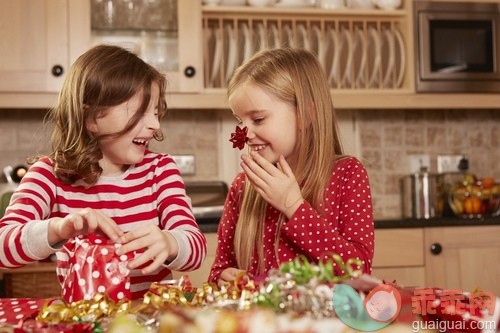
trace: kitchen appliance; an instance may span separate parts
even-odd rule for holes
[[[500,3],[454,2],[414,1],[415,47],[417,51],[415,62],[416,66],[416,87],[418,92],[500,92]]]
[[[441,216],[445,205],[445,201],[444,186],[442,174],[436,174],[428,172],[424,169],[423,170],[406,176],[402,178],[403,208],[403,217],[408,218],[427,219]]]
[[[191,198],[193,211],[196,220],[199,225],[218,224],[222,214],[224,204],[228,191],[228,187],[226,183],[222,181],[186,181],[185,183],[187,195]]]
[[[3,173],[7,182],[7,188],[4,188],[0,196],[0,219],[4,215],[5,211],[9,204],[12,195],[17,186],[26,173],[28,168],[23,165],[18,165],[14,167],[8,165],[3,168]]]

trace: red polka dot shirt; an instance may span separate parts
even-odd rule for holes
[[[327,253],[335,253],[340,255],[345,262],[348,258],[356,258],[362,260],[362,272],[370,274],[374,249],[374,227],[371,195],[367,172],[363,165],[355,157],[347,157],[337,161],[325,192],[323,204],[325,213],[321,215],[308,202],[304,201],[290,219],[285,221],[282,225],[277,254],[277,259],[274,243],[280,212],[269,205],[264,223],[264,242],[265,272],[277,267],[282,263],[292,260],[299,255],[305,255],[310,262],[317,262]],[[244,173],[239,173],[232,184],[226,201],[224,211],[218,229],[218,245],[215,259],[209,277],[209,282],[216,282],[226,268],[237,267],[234,248],[234,239],[235,229],[239,214],[240,201],[244,185],[245,177]],[[249,274],[257,274],[257,262],[255,253]],[[339,267],[335,267],[336,274],[345,274]]]

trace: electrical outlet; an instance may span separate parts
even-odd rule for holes
[[[410,169],[410,173],[413,173],[421,171],[425,169],[425,170],[430,171],[430,156],[426,154],[421,154],[417,155],[410,155],[409,158]]]
[[[194,175],[195,173],[195,156],[193,155],[173,155],[172,157],[176,163],[181,174],[182,175]]]
[[[459,166],[460,161],[463,157],[463,155],[438,155],[437,158],[437,169],[438,173],[453,172],[461,171],[460,170],[458,166]]]

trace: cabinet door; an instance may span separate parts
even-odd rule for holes
[[[421,287],[425,286],[424,255],[424,233],[422,228],[407,228],[403,229],[375,229],[375,250],[372,275],[380,279],[383,279],[391,282],[395,280],[399,285],[406,286],[416,286]]]
[[[179,73],[168,73],[170,81],[174,78],[178,83],[178,87],[173,86],[171,90],[183,92],[198,92],[202,90],[203,86],[203,51],[202,28],[201,1],[197,0],[177,0],[178,16],[178,45]]]
[[[124,47],[138,54],[142,59],[166,74],[168,81],[168,92],[200,92],[203,86],[203,70],[201,6],[201,0],[169,0],[134,2],[120,2],[109,0],[92,2],[90,14],[91,20],[92,41],[91,45],[104,44],[112,44]]]
[[[492,291],[495,295],[500,295],[500,265],[500,226],[467,226],[465,227],[446,227],[426,228],[425,232],[426,254],[426,275],[428,287],[438,287],[448,289],[458,289],[464,291],[470,291],[476,288],[486,291]]]
[[[56,92],[60,89],[65,71],[67,71],[69,62],[68,49],[68,0],[0,0],[0,91],[7,92]]]

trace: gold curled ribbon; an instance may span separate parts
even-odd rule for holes
[[[144,296],[142,303],[132,307],[130,301],[123,301],[116,303],[103,293],[96,294],[91,300],[84,300],[67,304],[59,301],[45,304],[37,317],[40,322],[49,323],[57,323],[74,322],[78,320],[90,322],[97,322],[106,317],[113,318],[120,314],[133,314],[143,326],[154,325],[163,311],[174,306],[193,307],[210,306],[217,309],[225,309],[246,310],[256,306],[264,306],[269,307],[279,312],[286,311],[303,311],[307,308],[311,309],[310,304],[318,304],[316,312],[320,315],[328,306],[325,300],[314,299],[311,290],[323,283],[338,283],[350,278],[359,276],[362,272],[359,267],[363,264],[360,259],[348,258],[345,263],[340,255],[334,253],[327,256],[317,264],[311,264],[305,255],[299,255],[293,260],[282,264],[278,269],[270,271],[266,279],[257,282],[245,272],[238,274],[235,280],[220,287],[212,283],[205,283],[199,288],[193,288],[187,276],[177,280],[171,280],[152,284]],[[334,265],[344,274],[339,275],[335,273]]]
[[[119,313],[126,312],[130,306],[130,301],[124,300],[116,303],[105,294],[103,293],[96,293],[92,299],[88,300],[83,300],[69,304],[63,303],[58,301],[50,302],[46,302],[39,313],[36,319],[41,322],[52,324],[73,322],[77,320],[81,320],[90,322],[94,322],[106,317],[112,317]]]

